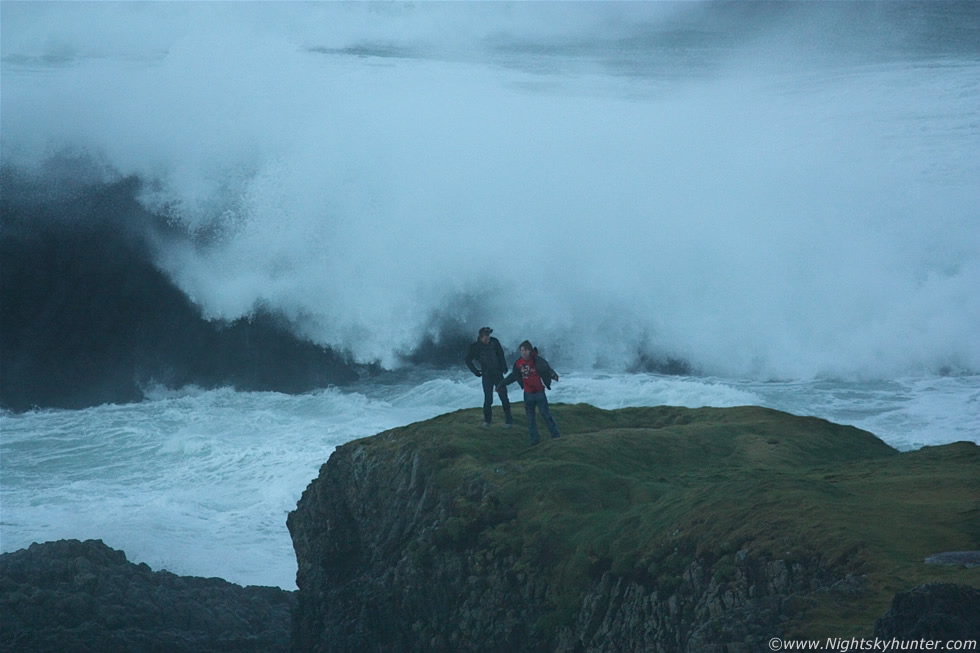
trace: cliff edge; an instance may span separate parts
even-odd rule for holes
[[[520,419],[512,431],[480,429],[479,410],[460,411],[345,444],[335,451],[287,519],[299,566],[292,646],[303,651],[499,651],[767,651],[770,637],[870,637],[875,620],[887,611],[894,595],[924,583],[957,583],[980,587],[980,569],[925,564],[925,557],[940,551],[980,550],[980,446],[963,442],[901,454],[862,430],[756,407],[687,409],[667,407],[603,410],[587,405],[554,405],[564,436],[529,449]]]

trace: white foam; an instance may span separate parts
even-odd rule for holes
[[[391,428],[482,403],[481,382],[464,370],[360,387],[357,391],[330,390],[295,396],[267,393],[239,393],[229,390],[177,392],[138,404],[99,407],[80,411],[51,410],[0,417],[2,478],[2,550],[16,550],[36,541],[97,538],[126,551],[130,559],[185,575],[219,576],[236,583],[294,587],[295,559],[284,520],[337,445]],[[962,440],[980,443],[980,426],[976,423],[980,377],[917,377],[888,382],[768,382],[572,372],[563,374],[549,394],[551,402],[590,403],[607,409],[645,405],[716,406],[760,404],[802,415],[813,415],[871,430],[897,449],[908,449]],[[520,411],[520,391],[514,385],[510,396]]]
[[[260,6],[45,5],[9,6],[2,25],[4,161],[35,161],[61,144],[98,151],[122,174],[138,174],[149,181],[144,201],[195,233],[216,226],[220,234],[209,247],[173,246],[158,261],[209,317],[238,318],[261,304],[285,312],[311,339],[392,366],[443,318],[471,325],[494,324],[500,332],[540,340],[575,366],[624,369],[638,350],[690,360],[698,373],[757,378],[874,377],[980,370],[980,246],[980,137],[977,59],[936,58],[915,49],[875,56],[889,29],[899,44],[910,23],[881,10],[874,39],[848,39],[830,7],[814,7],[811,37],[826,29],[830,45],[857,44],[854,60],[818,47],[800,50],[792,27],[759,19],[759,40],[731,49],[709,41],[687,52],[703,69],[654,46],[646,59],[625,58],[615,37],[641,35],[657,46],[655,21],[682,10],[559,4],[551,7],[429,6],[423,9],[298,5],[273,16]],[[22,70],[15,55],[42,58],[63,53],[66,64]],[[408,56],[353,56],[336,49],[351,46],[406,52]],[[706,18],[692,28],[716,29],[710,9],[687,9]],[[145,46],[129,35],[146,28]]]

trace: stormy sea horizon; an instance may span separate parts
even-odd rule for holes
[[[336,445],[482,402],[480,382],[462,366],[466,346],[489,324],[513,360],[519,341],[530,339],[562,375],[549,400],[603,407],[760,405],[858,426],[903,451],[980,437],[980,4],[894,1],[851,3],[2,3],[0,17],[0,551],[18,550],[35,541],[97,538],[158,570],[294,589],[296,568],[285,517]],[[491,428],[487,437],[525,437]]]

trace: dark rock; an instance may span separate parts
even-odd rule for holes
[[[124,552],[112,549],[99,540],[64,540],[39,544],[0,556],[0,651],[288,651],[290,613],[295,602],[294,593],[271,587],[243,587],[215,578],[183,577],[165,571],[153,572],[147,565],[128,563]]]
[[[896,594],[888,612],[875,623],[874,636],[881,639],[915,640],[922,639],[975,639],[980,637],[980,589],[962,585],[936,583],[917,586],[910,590]]]

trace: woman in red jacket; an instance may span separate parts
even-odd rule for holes
[[[559,438],[560,434],[554,419],[551,414],[545,390],[550,388],[552,380],[556,381],[560,378],[544,358],[538,355],[537,349],[526,340],[520,344],[521,357],[515,363],[511,372],[500,384],[498,388],[504,387],[516,380],[524,391],[524,401],[531,445],[539,444],[540,438],[536,423],[536,412],[540,412],[546,423],[553,439]]]

